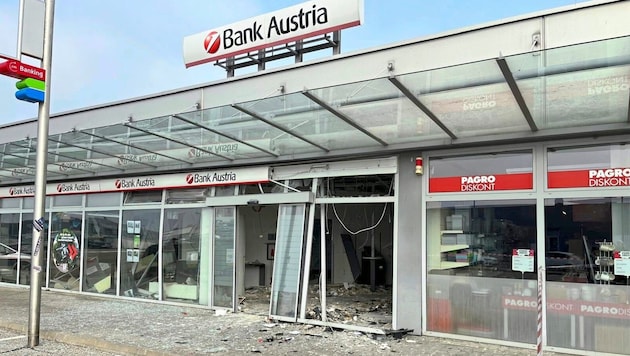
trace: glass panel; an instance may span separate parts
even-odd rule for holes
[[[200,203],[205,202],[206,196],[207,198],[208,189],[177,189],[173,190],[166,190],[166,204],[177,204],[196,203]]]
[[[150,203],[158,203],[162,201],[162,190],[150,190],[146,191],[132,191],[124,193],[124,200],[123,205],[143,204]]]
[[[23,209],[34,209],[34,198],[32,197],[25,197],[23,203]],[[47,208],[50,206],[50,202],[51,198],[50,196],[47,196],[45,200],[44,207]]]
[[[236,226],[236,209],[233,207],[223,207],[221,208],[215,208],[214,263],[214,276],[213,305],[218,307],[235,308],[234,297],[234,282]]]
[[[21,203],[21,198],[2,198],[4,199],[0,199],[0,207],[3,208],[19,208]]]
[[[116,273],[118,257],[118,253],[119,211],[98,211],[96,212],[86,212],[86,229],[84,253],[84,291],[114,295],[116,292]]]
[[[284,131],[243,113],[232,107],[222,107],[215,110],[220,110],[220,118],[212,119],[212,128],[226,134],[237,137],[255,145],[269,150],[281,155],[298,153],[313,152],[320,152],[320,149]],[[312,126],[308,121],[312,119],[307,113],[302,113],[298,110],[296,110],[298,118],[294,119],[288,113],[278,112],[279,117],[270,117],[276,114],[264,110],[270,110],[270,103],[251,102],[239,104],[244,108],[254,112],[266,119],[273,119],[273,121],[287,128],[301,132],[296,130],[303,125]],[[280,106],[280,108],[292,109],[299,109],[294,107],[289,106],[287,101],[287,106]],[[276,104],[283,99],[274,98],[272,102]],[[293,97],[301,96],[301,94],[294,94]],[[211,117],[216,116],[211,113]]]
[[[630,186],[630,148],[624,143],[607,145],[578,147],[556,148],[550,148],[547,153],[548,169],[547,184],[549,188],[575,188],[598,187]]]
[[[528,189],[533,189],[533,155],[531,151],[515,151],[507,152],[449,157],[431,157],[429,163],[429,192],[433,193],[448,192],[471,192]]]
[[[399,76],[400,81],[414,93],[421,94],[418,99],[425,105],[458,137],[470,137],[487,134],[512,132],[529,130],[527,123],[503,77],[496,61],[491,60]]]
[[[53,206],[58,207],[75,206],[81,207],[83,204],[83,195],[81,194],[72,194],[70,195],[60,195],[54,196],[53,205]]]
[[[159,290],[158,271],[158,258],[160,215],[160,209],[153,209],[149,210],[135,210],[123,211],[122,226],[122,247],[120,252],[121,266],[120,282],[121,286],[121,295],[129,297],[153,299],[157,299]]]
[[[390,144],[417,141],[421,139],[430,139],[448,137],[445,133],[417,107],[408,99],[387,79],[379,79],[370,81],[355,83],[327,88],[315,91],[319,97],[329,101],[333,107],[339,110],[361,126]],[[363,135],[357,132],[352,135]]]
[[[164,300],[169,300],[198,303],[199,299],[199,271],[200,247],[200,227],[201,209],[165,209],[162,260],[164,282],[162,291]]]
[[[547,298],[547,332],[549,345],[590,351],[626,354],[630,348],[630,341],[627,337],[630,333],[630,291],[628,286],[630,273],[630,203],[627,198],[599,198],[565,199],[545,199],[545,206]]]
[[[20,251],[19,243],[20,213],[11,213],[9,214],[0,214],[0,282],[15,283],[19,280],[26,282],[30,275],[30,259],[31,251]]]
[[[231,196],[235,195],[236,188],[239,187],[236,185],[230,185],[226,186],[218,186],[214,187],[215,191],[213,196]]]
[[[242,139],[242,135],[234,132],[225,131],[226,126],[221,124],[217,125],[217,121],[221,121],[220,115],[228,112],[219,108],[206,110],[179,114],[178,116],[195,122],[204,127],[199,129],[199,135],[204,137],[204,142],[196,145],[200,149],[195,149],[189,150],[187,159],[197,161],[202,161],[210,159],[216,159],[216,156],[202,150],[210,151],[225,156],[236,159],[241,158],[265,157],[270,155],[260,149],[269,150],[269,137],[258,140],[253,137],[247,140],[248,145],[242,143],[234,140],[228,137],[234,137]],[[174,120],[179,120],[176,116]]]
[[[86,206],[91,207],[117,207],[120,205],[120,201],[121,193],[109,193],[87,194],[86,197]]]
[[[322,182],[318,187],[318,197],[365,197],[388,196],[394,196],[394,175],[374,175],[372,176],[348,176],[323,178]],[[304,184],[310,185],[310,180],[302,180]]]
[[[302,247],[304,238],[305,218],[306,209],[304,205],[281,205],[279,210],[274,257],[274,262],[271,297],[271,315],[293,318],[297,318],[297,308],[300,277],[300,269],[302,261]]]
[[[33,213],[22,213],[20,251],[25,254],[31,255],[33,247],[33,230],[32,226],[33,218]],[[41,233],[42,240],[40,244],[39,254],[42,254],[42,262],[41,260],[42,272],[41,283],[43,287],[46,282],[45,266],[47,265],[47,261],[48,255],[47,256],[48,240],[48,226]],[[30,278],[20,278],[20,284],[25,285],[30,285]]]
[[[630,52],[630,36],[571,46],[507,57],[506,60],[516,80],[531,113],[539,128],[571,127],[627,121],[628,105],[628,95],[630,87],[630,67],[627,59]]]
[[[49,268],[50,280],[49,285],[51,288],[71,290],[79,291],[81,282],[80,262],[81,249],[79,243],[81,239],[83,221],[81,212],[61,212],[59,213],[52,213],[52,220],[50,224],[52,245],[50,251]]]
[[[427,286],[427,330],[471,336],[501,339],[518,342],[536,343],[537,311],[535,305],[537,289],[534,252],[536,248],[536,215],[535,202],[527,200],[498,201],[432,202],[427,204],[427,263],[428,267]],[[529,252],[522,258],[526,268],[513,264],[513,249],[519,249]],[[528,305],[534,303],[532,308],[521,307],[524,303]]]

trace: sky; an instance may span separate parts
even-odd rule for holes
[[[182,42],[184,37],[249,18],[305,2],[301,0],[243,0],[221,1],[197,0],[115,0],[101,1],[57,0],[55,6],[50,103],[53,114],[210,82],[226,78],[225,70],[210,63],[185,69],[182,54]],[[342,31],[342,53],[354,52],[497,20],[562,6],[572,6],[586,1],[570,0],[445,0],[438,1],[416,0],[364,0],[364,24]],[[0,126],[37,117],[37,105],[15,99],[15,79],[0,75]],[[16,56],[19,0],[0,0],[0,54]],[[317,55],[330,56],[330,49]]]

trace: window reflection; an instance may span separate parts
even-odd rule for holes
[[[626,264],[621,257],[626,254],[630,257],[630,204],[623,198],[597,198],[577,199],[560,198],[545,200],[546,256],[545,260],[547,281],[547,328],[549,344],[558,347],[576,348],[593,351],[619,353],[626,353],[630,344],[623,335],[628,335],[630,328],[630,292],[628,285],[630,261]]]
[[[536,307],[532,310],[520,308],[523,298],[535,300],[536,290],[535,258],[536,236],[535,202],[527,200],[498,201],[430,202],[427,207],[427,250],[428,266],[427,287],[428,291],[427,310],[427,330],[480,337],[499,338],[512,341],[532,343],[536,342]],[[524,255],[515,258],[523,264],[515,264],[514,250],[524,251]]]
[[[118,239],[119,211],[99,211],[97,212],[86,212],[86,229],[84,255],[84,271],[83,275],[85,280],[84,291],[108,294],[116,294],[116,276]]]
[[[164,215],[162,258],[164,282],[163,287],[163,298],[169,300],[197,302],[199,298],[199,271],[200,249],[200,223],[201,213],[200,209],[166,209]]]

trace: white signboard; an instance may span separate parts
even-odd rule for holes
[[[534,272],[534,250],[526,249],[514,249],[512,259],[512,270],[516,271],[525,272]]]
[[[270,167],[248,167],[246,168],[224,169],[219,170],[149,176],[118,178],[48,184],[46,190],[47,195],[55,195],[85,193],[95,193],[119,191],[184,188],[192,188],[218,185],[247,184],[268,182],[270,178]],[[26,186],[0,187],[0,198],[34,196],[35,192],[34,184]]]
[[[241,54],[275,46],[359,25],[363,22],[363,0],[314,0],[255,17],[235,23],[185,37],[183,43],[183,52],[185,67],[189,67],[234,56]]]
[[[630,277],[630,251],[619,251],[618,254],[615,254],[614,263],[614,274],[623,276]]]

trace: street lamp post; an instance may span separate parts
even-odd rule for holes
[[[38,105],[38,126],[36,160],[35,199],[33,216],[35,220],[44,221],[46,193],[46,178],[50,103],[50,82],[52,55],[53,25],[54,13],[54,0],[45,0],[44,35],[43,46],[42,67],[47,75],[45,82],[45,100]],[[30,277],[30,302],[28,332],[28,347],[36,347],[39,343],[40,314],[41,298],[41,284],[42,272],[46,270],[42,265],[42,255],[47,252],[42,249],[42,236],[46,230],[39,227],[34,220],[33,229],[33,242]]]

